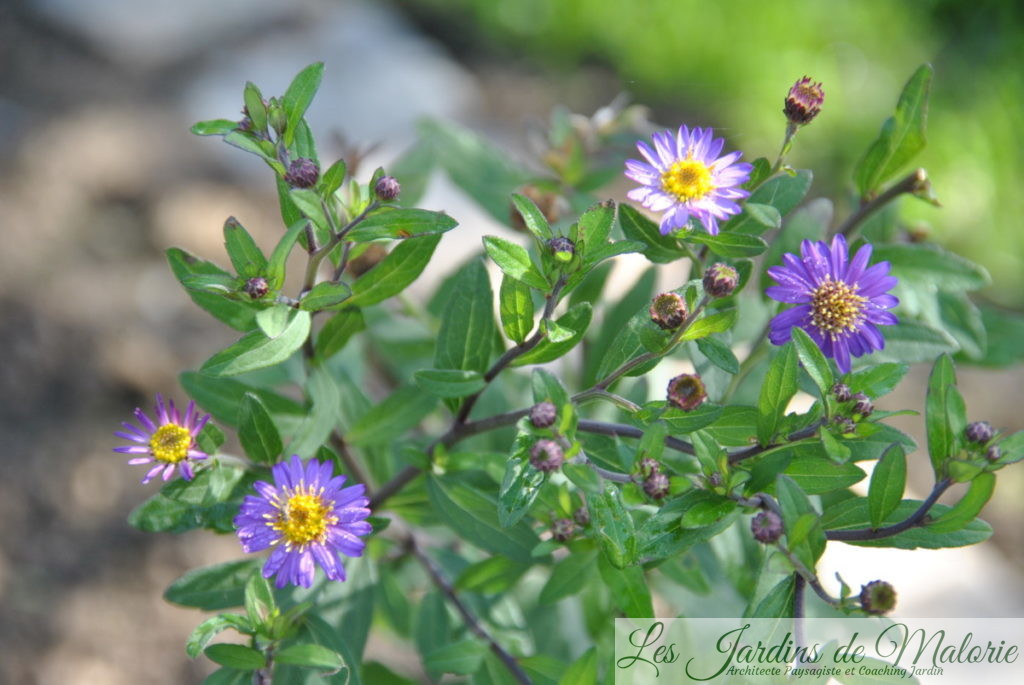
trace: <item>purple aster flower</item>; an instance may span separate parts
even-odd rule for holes
[[[724,144],[724,139],[713,137],[713,129],[689,128],[681,126],[674,138],[671,130],[653,134],[654,149],[640,141],[636,146],[647,161],[626,160],[626,176],[639,183],[642,187],[629,191],[628,196],[654,212],[663,212],[660,227],[661,233],[666,235],[687,225],[692,216],[699,220],[710,235],[718,234],[718,222],[740,212],[740,208],[736,202],[749,196],[749,192],[738,187],[749,179],[752,164],[736,162],[743,155],[739,150],[718,158]]]
[[[836,235],[829,246],[823,241],[802,241],[800,257],[788,253],[783,255],[784,266],[773,266],[766,271],[779,285],[767,288],[766,294],[775,300],[799,305],[775,316],[770,323],[769,339],[773,344],[782,345],[790,339],[792,327],[797,326],[804,329],[827,356],[835,359],[840,371],[847,373],[851,370],[850,355],[858,357],[884,348],[885,341],[877,326],[897,324],[898,318],[887,310],[897,305],[899,300],[886,292],[896,285],[898,279],[889,275],[890,263],[883,262],[867,267],[873,247],[865,243],[850,260],[847,244],[843,235]]]
[[[161,395],[157,393],[155,410],[156,422],[152,420],[139,408],[135,409],[134,414],[141,428],[127,422],[121,422],[126,431],[118,431],[114,435],[138,444],[113,448],[117,452],[145,456],[133,457],[128,463],[134,465],[156,463],[141,481],[145,484],[162,472],[163,481],[169,480],[177,466],[185,480],[191,480],[195,474],[190,460],[205,460],[209,456],[197,448],[196,438],[209,419],[209,415],[199,415],[194,402],[189,401],[183,417],[170,399],[165,403]]]
[[[345,581],[345,571],[337,553],[352,557],[361,556],[366,543],[357,537],[371,533],[371,524],[364,520],[370,515],[363,485],[341,488],[347,478],[343,475],[332,477],[332,464],[312,459],[305,466],[296,454],[289,461],[276,464],[272,470],[274,485],[260,480],[253,484],[260,496],[247,495],[234,522],[243,548],[247,553],[273,548],[263,568],[263,575],[268,578],[277,573],[275,584],[279,589],[289,584],[311,587],[315,572],[315,564],[319,564],[331,580]]]

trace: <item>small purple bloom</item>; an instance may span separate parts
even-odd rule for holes
[[[234,522],[244,551],[250,553],[273,548],[263,568],[263,576],[269,578],[277,573],[275,584],[279,589],[289,584],[311,587],[317,564],[322,567],[330,580],[345,581],[345,571],[337,553],[354,558],[362,555],[366,543],[358,537],[371,533],[371,524],[365,520],[370,513],[362,484],[342,489],[346,478],[343,474],[332,478],[332,464],[311,459],[305,466],[296,454],[289,461],[276,464],[272,470],[273,484],[258,480],[254,485],[259,496],[247,495]]]
[[[121,422],[125,430],[116,432],[116,436],[137,444],[114,448],[115,452],[146,456],[133,457],[128,463],[132,465],[155,463],[143,479],[144,484],[162,472],[163,481],[169,480],[177,467],[185,480],[191,480],[195,474],[190,460],[205,460],[209,456],[197,448],[196,438],[209,419],[209,415],[199,415],[194,402],[189,401],[183,416],[170,400],[165,403],[161,395],[157,393],[155,411],[156,421],[151,420],[140,408],[136,408],[134,414],[142,428],[127,422]]]
[[[692,216],[702,223],[707,233],[714,235],[718,233],[718,223],[741,211],[736,201],[749,197],[749,192],[739,187],[749,179],[752,164],[736,162],[743,154],[737,151],[718,157],[724,145],[724,139],[714,138],[712,128],[703,129],[681,126],[676,134],[666,131],[653,134],[654,149],[640,141],[636,146],[647,161],[626,160],[626,176],[642,185],[628,192],[628,197],[655,212],[663,212],[660,227],[661,233],[666,235],[687,226]]]
[[[771,267],[766,271],[779,285],[767,288],[766,294],[775,300],[799,305],[776,315],[770,323],[769,339],[773,344],[782,345],[789,340],[793,326],[803,328],[828,357],[834,358],[841,372],[847,373],[851,370],[850,356],[858,357],[884,348],[885,341],[877,326],[897,324],[898,318],[887,310],[898,305],[899,299],[887,293],[899,280],[889,274],[890,263],[883,262],[867,267],[873,247],[865,243],[850,260],[847,244],[842,234],[832,239],[831,247],[822,241],[802,241],[800,257],[788,253],[783,255],[784,265]]]

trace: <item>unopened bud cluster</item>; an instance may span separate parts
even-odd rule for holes
[[[564,263],[571,261],[575,253],[575,244],[568,238],[560,236],[549,240],[548,245],[557,261]]]
[[[559,469],[562,465],[564,461],[564,453],[562,448],[558,443],[553,440],[547,439],[540,439],[530,448],[530,462],[533,467],[543,472],[550,472]]]
[[[246,281],[242,289],[253,300],[259,299],[265,296],[269,291],[269,285],[266,279],[262,277],[253,277]]]
[[[292,161],[284,177],[285,182],[292,187],[297,188],[310,188],[316,185],[319,178],[319,174],[320,170],[317,164],[312,159],[301,157]]]
[[[860,595],[861,608],[869,614],[880,615],[892,611],[896,605],[896,593],[892,585],[884,581],[876,580],[863,586]]]
[[[685,303],[682,297],[674,292],[667,292],[658,295],[653,299],[649,309],[650,318],[657,326],[664,330],[676,330],[686,320],[687,314]]]
[[[531,407],[529,415],[530,421],[533,426],[537,428],[547,428],[553,425],[557,418],[557,409],[554,404],[548,401],[544,401],[536,404]]]
[[[552,523],[552,537],[559,542],[564,542],[572,538],[576,531],[576,525],[573,519],[565,518],[557,518]]]
[[[778,541],[783,533],[783,526],[781,518],[775,512],[769,511],[762,511],[753,517],[751,524],[751,529],[753,537],[758,541],[766,544],[770,544]]]
[[[735,290],[739,281],[739,276],[737,271],[734,267],[721,263],[715,263],[706,270],[703,279],[703,286],[707,295],[714,298],[722,298],[731,295]]]
[[[645,458],[640,461],[639,468],[639,475],[643,479],[641,485],[645,493],[651,498],[657,500],[663,499],[669,494],[670,486],[669,478],[662,472],[660,463],[653,459]]]
[[[705,385],[698,374],[682,374],[670,380],[667,389],[667,403],[684,411],[691,411],[703,403],[707,396]]]
[[[383,176],[377,182],[375,186],[374,191],[378,199],[384,202],[389,202],[394,200],[399,196],[401,188],[399,183],[393,176]]]
[[[783,112],[790,123],[797,126],[809,124],[820,112],[825,96],[821,83],[813,83],[809,77],[805,76],[793,85],[786,96]]]

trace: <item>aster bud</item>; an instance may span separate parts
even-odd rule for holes
[[[573,515],[573,518],[576,524],[581,527],[589,526],[590,520],[589,510],[584,506],[576,510]]]
[[[653,473],[656,473],[660,471],[660,465],[658,461],[650,458],[643,458],[639,464],[639,471],[642,476],[646,478]]]
[[[546,428],[552,426],[555,422],[557,418],[557,409],[553,403],[545,401],[536,404],[531,407],[529,417],[533,426],[537,428]]]
[[[570,262],[575,253],[575,244],[568,238],[559,236],[548,241],[548,245],[554,255],[556,261],[563,263]]]
[[[572,519],[564,518],[559,518],[552,521],[552,535],[554,539],[561,542],[565,542],[573,537],[576,531],[576,527],[575,523]]]
[[[267,280],[262,277],[254,277],[247,280],[242,288],[245,293],[249,295],[251,299],[255,300],[264,297],[269,291],[269,285]]]
[[[659,471],[655,471],[646,477],[642,485],[644,492],[653,499],[662,499],[668,495],[670,483],[668,477],[663,473]]]
[[[715,488],[722,486],[724,482],[721,473],[715,472],[705,479],[710,487]]]
[[[999,460],[1002,456],[1001,452],[1001,448],[997,445],[992,445],[986,450],[985,457],[989,462],[995,462]]]
[[[833,423],[837,430],[842,434],[846,434],[854,432],[856,428],[856,425],[853,420],[848,417],[842,416],[837,416],[833,418]]]
[[[896,593],[891,584],[880,580],[875,580],[863,586],[860,595],[861,608],[869,614],[880,615],[893,610],[896,605]]]
[[[832,394],[838,402],[847,402],[853,397],[850,388],[845,384],[836,382],[831,388],[831,392]]]
[[[769,511],[761,511],[751,520],[751,529],[753,537],[758,541],[767,544],[773,543],[779,540],[783,532],[783,526],[781,518],[775,512]]]
[[[984,444],[991,440],[994,435],[993,427],[986,421],[974,422],[968,424],[965,430],[965,435],[968,441],[977,444]]]
[[[721,298],[726,297],[732,294],[737,286],[739,279],[738,273],[734,267],[721,263],[715,263],[706,270],[703,279],[703,284],[705,292],[710,296],[716,298]]]
[[[856,393],[850,398],[853,400],[854,404],[852,408],[853,413],[866,417],[870,415],[874,410],[874,406],[870,398],[863,393]]]
[[[295,188],[310,188],[314,186],[319,178],[319,167],[312,159],[301,157],[292,161],[284,177],[284,181],[289,185]]]
[[[393,176],[383,176],[377,182],[375,186],[374,191],[378,199],[385,202],[393,201],[398,197],[401,189],[399,182]]]
[[[699,374],[682,374],[670,380],[667,389],[667,399],[668,403],[685,411],[691,411],[700,405],[706,398],[706,390]]]
[[[786,98],[783,112],[790,123],[794,125],[805,125],[814,119],[820,112],[825,96],[821,83],[812,83],[811,79],[805,76],[794,84],[789,91]]]
[[[652,322],[664,330],[675,330],[685,321],[687,314],[685,303],[683,299],[679,294],[672,292],[667,292],[657,295],[652,301],[649,311]]]
[[[547,439],[540,439],[530,448],[530,463],[537,469],[543,472],[548,472],[556,470],[561,466],[564,460],[564,454],[562,448],[557,442]]]
[[[247,116],[245,116],[237,123],[236,130],[244,132],[250,132],[253,128],[253,121]]]

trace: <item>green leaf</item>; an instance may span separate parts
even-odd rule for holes
[[[696,340],[705,337],[714,333],[719,333],[727,330],[734,324],[737,314],[737,310],[734,308],[710,314],[699,319],[690,324],[680,339],[682,341]]]
[[[269,583],[263,576],[261,572],[257,570],[252,573],[246,585],[245,592],[245,607],[248,619],[253,626],[260,626],[269,617],[276,607],[275,599]]]
[[[344,159],[339,159],[326,170],[321,177],[320,182],[320,195],[330,201],[331,196],[341,187],[347,173],[347,167]]]
[[[722,407],[710,405],[702,405],[690,411],[686,411],[673,407],[668,408],[661,414],[660,419],[671,429],[669,434],[676,435],[689,434],[714,423],[723,413]]]
[[[573,550],[571,554],[556,564],[542,589],[538,598],[538,604],[546,606],[552,605],[565,598],[574,595],[582,590],[590,576],[598,553],[596,549],[589,548],[581,551]]]
[[[191,570],[172,583],[164,593],[164,599],[179,605],[198,608],[207,611],[214,611],[244,605],[244,588],[250,576],[262,563],[261,559],[251,559],[223,563]]]
[[[277,663],[294,665],[303,667],[334,671],[338,670],[345,666],[345,662],[339,654],[332,650],[318,644],[296,644],[280,649],[274,653],[274,658]]]
[[[732,258],[751,257],[756,256],[764,252],[768,246],[766,242],[758,236],[741,233],[729,232],[731,233],[721,232],[715,236],[704,233],[695,233],[689,236],[690,240],[705,245],[714,253],[723,257]]]
[[[925,132],[929,92],[933,70],[930,65],[925,64],[917,69],[905,86],[900,96],[894,116],[886,120],[877,139],[873,142],[855,170],[854,174],[860,196],[865,197],[873,195],[883,183],[891,178],[925,146]]]
[[[484,236],[483,241],[485,249],[488,255],[506,275],[521,281],[534,288],[546,292],[550,286],[547,279],[540,273],[532,261],[527,250],[520,245],[496,236]]]
[[[937,533],[955,532],[967,525],[979,514],[991,497],[994,491],[996,482],[996,475],[990,472],[984,472],[979,474],[971,480],[968,490],[957,504],[941,515],[933,519],[926,527],[931,531]]]
[[[933,244],[902,244],[880,245],[875,247],[873,260],[877,262],[883,260],[890,261],[892,275],[919,286],[933,287],[943,291],[976,290],[987,286],[992,282],[988,272],[982,267],[960,256]]]
[[[319,229],[318,235],[326,235],[330,229],[330,225],[323,202],[317,192],[308,188],[292,188],[289,192],[289,196],[294,205]]]
[[[259,132],[266,132],[268,122],[267,115],[267,107],[259,88],[251,82],[247,82],[243,92],[243,99],[248,118],[251,120],[253,129]]]
[[[498,499],[498,519],[501,526],[506,528],[516,524],[526,515],[536,499],[545,480],[545,473],[532,466],[526,458],[520,457],[513,457],[508,460]]]
[[[193,134],[201,136],[222,135],[222,136],[232,132],[238,127],[238,122],[233,120],[222,119],[208,120],[198,122],[189,129]]]
[[[456,398],[471,395],[485,387],[484,377],[479,372],[453,369],[425,369],[417,371],[413,374],[414,382],[421,388],[438,397],[445,398]]]
[[[712,363],[719,368],[731,374],[735,374],[739,372],[739,363],[737,359],[729,346],[716,338],[708,337],[700,337],[696,342],[698,348],[703,355]]]
[[[802,328],[794,326],[791,330],[793,342],[798,356],[803,367],[819,389],[823,402],[828,395],[834,382],[831,366],[820,349]]]
[[[498,521],[497,502],[484,492],[455,477],[427,475],[427,490],[433,510],[444,521],[464,540],[492,554],[502,555],[523,564],[533,564],[532,550],[540,542],[535,533],[523,522],[504,529]]]
[[[608,588],[613,602],[625,616],[633,618],[654,618],[651,595],[642,566],[617,567],[603,554],[598,560],[598,569],[605,584]]]
[[[580,216],[578,224],[581,241],[585,246],[590,261],[589,253],[596,248],[603,246],[607,243],[615,218],[615,203],[610,200],[592,206]]]
[[[284,304],[276,304],[258,312],[255,318],[258,325],[263,334],[269,338],[275,337],[279,335],[285,330],[292,315],[292,309]]]
[[[258,141],[250,134],[237,130],[227,133],[224,137],[224,142],[232,146],[261,158],[279,173],[284,174],[284,166],[278,161],[273,153],[273,145],[267,141]]]
[[[424,663],[425,668],[430,672],[451,673],[462,675],[469,675],[478,670],[488,650],[486,646],[472,639],[464,639],[435,649],[425,656]]]
[[[248,331],[254,327],[254,311],[244,304],[227,299],[221,295],[188,288],[186,285],[186,291],[191,299],[199,306],[227,325],[237,330]],[[231,278],[229,274],[212,263],[194,256],[183,250],[171,247],[166,253],[169,264],[176,278],[184,284],[189,279],[196,276],[214,276]]]
[[[286,261],[298,239],[310,222],[300,215],[296,220],[289,224],[286,232],[275,247],[267,263],[267,277],[272,290],[278,290],[284,285]]]
[[[550,401],[557,407],[562,407],[570,402],[569,394],[558,378],[547,370],[540,368],[536,368],[532,370],[531,385],[533,393],[534,403]]]
[[[317,356],[323,359],[327,359],[343,349],[352,336],[366,328],[365,320],[360,309],[356,308],[347,308],[336,314],[325,323],[317,335],[315,346]]]
[[[743,211],[755,222],[765,228],[772,229],[777,229],[781,227],[782,221],[782,217],[778,209],[770,205],[747,201],[743,206]]]
[[[634,564],[638,558],[637,543],[633,519],[622,503],[620,488],[608,483],[604,492],[599,496],[591,496],[587,498],[587,505],[591,515],[592,534],[598,539],[608,559],[615,567],[622,568]]]
[[[308,371],[305,383],[305,394],[313,405],[307,411],[304,421],[295,431],[292,439],[288,446],[287,454],[297,454],[303,458],[311,457],[326,442],[337,425],[341,414],[342,399],[340,386],[329,370],[321,365],[314,366]]]
[[[807,494],[820,494],[842,489],[861,481],[866,477],[866,473],[854,464],[848,463],[837,464],[820,456],[798,455],[794,456],[785,468],[784,473],[790,478]],[[767,459],[767,455],[761,459]]]
[[[813,178],[812,172],[808,170],[798,170],[794,175],[780,174],[768,180],[753,191],[744,206],[748,207],[752,204],[773,207],[781,216],[785,216],[800,204],[810,188]],[[758,222],[753,215],[745,211],[731,220],[724,228],[726,233],[738,232],[743,233],[763,233],[766,227],[763,223]]]
[[[785,475],[779,475],[776,480],[776,494],[781,511],[787,537],[795,533],[797,524],[807,514],[815,516],[815,521],[809,528],[802,522],[800,534],[795,537],[806,535],[805,539],[790,545],[792,552],[809,570],[813,569],[826,547],[826,538],[817,514],[804,492],[794,480]]]
[[[527,228],[543,243],[554,238],[553,234],[546,218],[533,201],[529,198],[514,192],[511,197],[513,205],[522,218]]]
[[[352,285],[352,297],[348,304],[355,306],[366,306],[378,303],[401,292],[418,278],[430,260],[442,236],[434,234],[413,238],[401,242],[371,270],[357,278]]]
[[[930,549],[965,546],[982,542],[991,536],[993,528],[981,519],[974,519],[966,526],[955,531],[944,532],[931,530],[928,526],[912,528],[893,536],[875,540],[843,541],[848,544],[873,547],[891,547],[903,549],[925,548]],[[848,499],[828,508],[822,517],[821,523],[826,530],[849,530],[870,528],[870,517],[867,499],[858,497]],[[904,500],[884,520],[881,527],[886,527],[904,520],[914,513],[923,502],[916,500]],[[941,518],[951,508],[937,503],[930,511],[932,517]]]
[[[502,326],[507,336],[516,343],[521,343],[526,339],[533,327],[534,306],[530,286],[519,280],[504,274],[499,290],[499,309]]]
[[[583,338],[590,323],[592,315],[592,305],[587,302],[581,302],[572,307],[554,323],[560,330],[561,335],[553,336],[553,330],[558,330],[548,322],[548,337],[543,340],[531,350],[521,355],[513,362],[512,366],[520,366],[545,363],[560,358],[579,343]],[[561,338],[556,342],[555,337]],[[565,336],[566,331],[569,335]]]
[[[350,230],[346,237],[353,242],[366,242],[383,238],[394,239],[403,239],[447,232],[459,223],[443,212],[438,212],[421,209],[407,209],[388,207],[382,207],[366,216],[363,220]]]
[[[598,655],[596,647],[592,647],[585,652],[574,662],[569,667],[563,674],[557,685],[589,685],[598,683]]]
[[[850,374],[845,381],[852,393],[862,392],[874,399],[885,395],[892,391],[909,370],[909,364],[884,363]]]
[[[282,99],[282,107],[287,120],[287,125],[284,135],[285,145],[290,146],[294,138],[298,126],[321,84],[324,67],[323,62],[317,62],[306,67],[295,77],[287,89]]]
[[[355,445],[372,445],[390,442],[409,429],[417,425],[436,405],[437,397],[416,387],[408,386],[396,390],[382,402],[369,410],[353,425],[345,437],[347,441]]]
[[[448,122],[427,121],[419,125],[422,137],[431,142],[437,161],[456,185],[462,189],[500,223],[509,222],[509,194],[529,180],[532,174],[525,169],[512,164],[510,155],[467,129]]]
[[[186,392],[206,411],[210,412],[219,423],[230,426],[236,426],[239,405],[247,392],[255,394],[276,420],[281,429],[287,432],[301,422],[305,414],[303,407],[295,402],[271,391],[250,386],[233,379],[209,376],[195,372],[185,372],[180,375],[179,379]]]
[[[285,329],[277,337],[269,338],[261,331],[254,331],[248,334],[232,345],[214,355],[201,367],[201,371],[209,375],[220,376],[234,375],[274,365],[284,361],[300,348],[309,335],[311,321],[309,312],[296,311]]]
[[[794,575],[789,575],[770,590],[749,614],[749,618],[770,618],[789,617],[793,615],[793,611],[795,595],[795,586]]]
[[[895,325],[882,328],[886,343],[885,349],[873,353],[874,360],[913,363],[928,361],[942,354],[956,352],[956,346],[948,336],[928,326],[912,321],[905,320]]]
[[[236,271],[242,278],[250,278],[261,274],[265,269],[267,262],[266,258],[246,229],[233,217],[229,217],[224,224],[225,247]]]
[[[956,439],[952,432],[947,419],[947,388],[956,384],[955,370],[952,361],[948,355],[942,355],[936,359],[929,378],[925,409],[925,417],[929,456],[937,478],[943,477],[943,465],[948,458],[952,457]]]
[[[785,409],[797,390],[797,377],[798,359],[794,344],[786,344],[771,362],[761,390],[758,406],[757,437],[761,446],[770,444],[778,431]]]
[[[685,251],[680,247],[675,237],[662,235],[658,226],[630,205],[622,204],[619,208],[618,216],[620,225],[626,238],[644,243],[645,248],[642,252],[647,259],[656,263],[670,263],[685,255]]]
[[[899,445],[893,445],[883,456],[876,465],[871,477],[868,495],[868,503],[869,515],[872,528],[878,528],[883,520],[898,506],[902,498],[905,487],[907,466],[905,453]]]
[[[329,282],[325,281],[317,284],[300,299],[299,306],[302,310],[313,312],[334,308],[343,303],[347,303],[352,293],[352,289],[344,282]]]
[[[478,260],[474,260],[464,267],[455,280],[455,284],[441,317],[441,324],[436,343],[434,368],[475,370],[482,373],[486,371],[496,333],[493,312],[493,297],[489,279],[483,264]]]
[[[247,671],[257,670],[267,665],[263,653],[250,647],[234,644],[216,644],[208,646],[203,653],[214,662],[227,667]]]
[[[461,573],[455,584],[455,589],[490,595],[502,593],[510,589],[529,568],[529,565],[522,564],[500,556],[491,556],[468,567]]]
[[[254,461],[259,463],[272,464],[276,462],[277,458],[283,451],[283,442],[269,412],[257,396],[251,393],[247,393],[243,396],[238,413],[238,437],[247,455]]]
[[[952,293],[939,291],[937,295],[941,327],[955,339],[964,355],[973,361],[981,360],[985,357],[988,344],[988,336],[980,310],[965,293],[959,292]]]
[[[215,636],[227,629],[234,629],[246,634],[251,633],[252,629],[246,618],[240,615],[228,614],[222,614],[210,618],[204,621],[193,630],[186,642],[186,654],[193,659],[197,658],[203,650]]]

